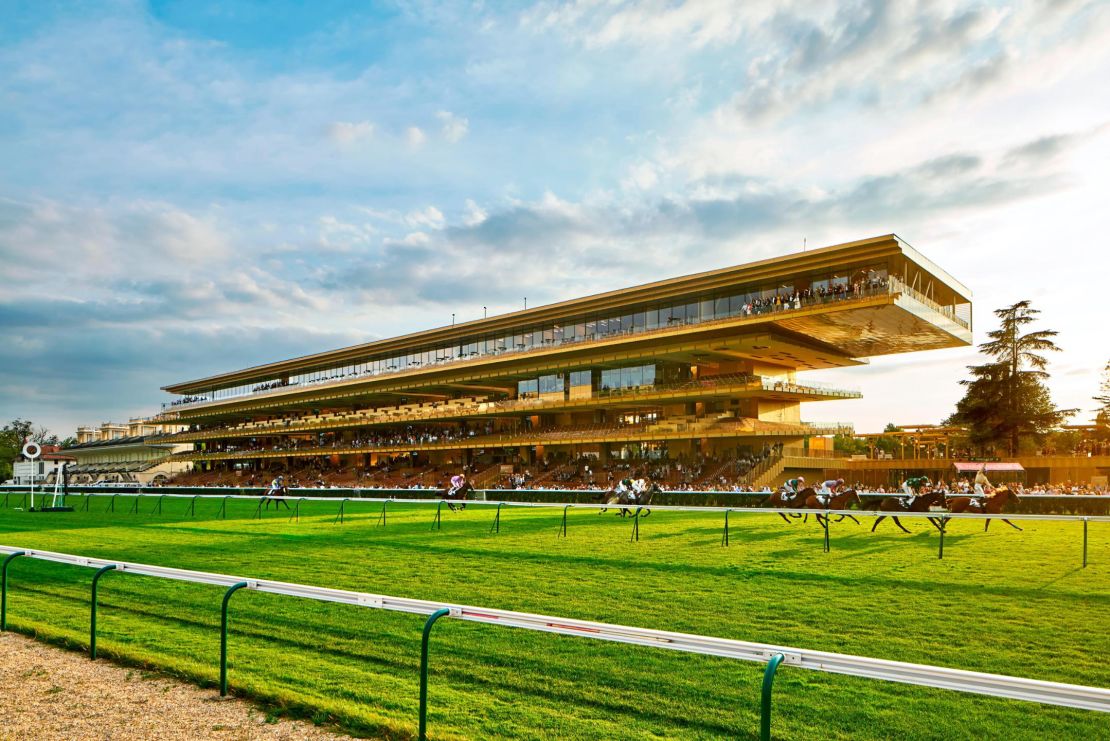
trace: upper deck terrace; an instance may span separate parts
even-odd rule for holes
[[[778,379],[741,375],[729,375],[711,378],[600,391],[591,397],[556,400],[536,397],[496,400],[483,397],[470,397],[444,401],[424,401],[379,408],[331,413],[323,412],[288,418],[270,419],[210,427],[202,430],[175,433],[161,438],[166,441],[183,442],[299,434],[390,425],[496,417],[507,417],[592,408],[605,408],[619,411],[641,409],[679,400],[709,400],[721,398],[758,398],[791,401],[798,400],[811,401],[858,398],[862,395],[856,390],[806,383],[791,383]]]
[[[867,356],[970,344],[970,292],[895,236],[891,235],[636,287],[286,361],[165,387],[185,397],[164,407],[185,419],[325,401],[344,394],[364,397],[450,390],[453,385],[492,379],[511,382],[532,373],[611,365],[650,357],[694,364],[743,360],[793,371],[859,364]]]

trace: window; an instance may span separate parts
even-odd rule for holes
[[[580,371],[574,371],[570,373],[570,386],[590,386],[592,381],[591,376],[591,371],[587,370],[582,370]]]
[[[601,372],[601,390],[609,390],[654,385],[656,373],[654,364],[613,369],[606,369]]]
[[[539,393],[561,393],[564,389],[564,381],[563,376],[555,374],[542,376],[538,379]]]
[[[518,398],[524,398],[530,396],[535,396],[538,392],[538,379],[532,379],[530,380],[522,381],[518,382]]]

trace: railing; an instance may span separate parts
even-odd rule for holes
[[[928,298],[924,294],[908,285],[903,281],[894,276],[889,276],[889,282],[892,293],[905,293],[915,300],[921,303],[963,327],[970,330],[970,323],[956,314],[955,307],[942,305]]]
[[[445,617],[487,624],[766,664],[761,701],[761,738],[770,739],[773,679],[779,664],[832,673],[1101,712],[1110,712],[1110,693],[1108,689],[804,649],[553,616],[398,597],[97,558],[39,550],[0,546],[3,559],[0,598],[0,631],[7,628],[8,569],[13,560],[22,557],[96,569],[92,587],[90,630],[90,653],[95,660],[97,581],[109,571],[225,587],[221,605],[220,694],[227,695],[228,617],[230,599],[238,591],[244,589],[299,598],[427,616],[422,632],[418,737],[425,740],[428,692],[429,643],[434,622]]]
[[[313,382],[298,382],[254,392],[248,392],[216,399],[207,397],[190,403],[163,402],[162,409],[175,411],[190,409],[215,402],[249,400],[287,391],[343,385],[352,381],[385,378],[428,367],[443,368],[484,358],[495,358],[546,351],[559,347],[578,347],[593,343],[601,343],[629,337],[649,337],[690,327],[707,328],[744,320],[759,321],[771,317],[809,310],[816,306],[841,305],[901,293],[909,296],[966,328],[968,324],[950,307],[941,306],[891,275],[885,284],[872,288],[864,288],[858,293],[831,294],[826,296],[812,296],[796,305],[793,301],[785,301],[781,304],[761,307],[747,314],[742,313],[700,321],[682,321],[655,328],[626,331],[601,335],[595,334],[563,341],[513,348],[506,348],[487,354],[476,353],[462,357],[434,361],[428,364],[403,367],[376,373],[365,372]]]
[[[268,425],[240,426],[169,434],[155,439],[163,442],[208,440],[222,436],[243,437],[271,434],[292,434],[297,432],[428,421],[519,412],[541,412],[608,400],[631,401],[641,399],[647,402],[653,397],[689,391],[701,391],[738,386],[788,393],[859,398],[862,394],[857,390],[810,382],[799,383],[749,375],[728,375],[696,380],[615,389],[599,390],[592,396],[579,399],[547,400],[530,398],[510,400],[476,402],[464,408],[447,408],[443,406],[415,407],[398,416],[395,410],[365,410],[360,419],[350,419],[351,412],[337,414],[334,419],[305,421],[281,420]],[[850,424],[836,423],[847,429],[853,429]]]
[[[233,460],[272,457],[301,457],[325,455],[346,455],[373,452],[393,453],[420,450],[449,450],[534,444],[555,445],[599,441],[613,442],[682,439],[687,435],[712,437],[747,436],[765,437],[770,436],[803,437],[807,435],[839,434],[851,429],[839,423],[806,423],[786,424],[781,428],[753,431],[734,429],[744,420],[722,420],[704,419],[693,422],[675,421],[675,431],[661,429],[669,424],[665,419],[655,423],[618,426],[600,426],[590,429],[552,429],[504,434],[465,436],[424,440],[353,444],[350,440],[329,446],[256,448],[206,452],[188,451],[173,454],[170,459],[176,461]]]

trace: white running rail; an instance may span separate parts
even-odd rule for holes
[[[926,512],[877,512],[871,509],[832,510],[796,508],[790,509],[763,508],[738,505],[734,507],[686,505],[652,505],[551,502],[527,502],[503,500],[452,499],[434,498],[425,499],[397,497],[343,497],[297,496],[294,489],[288,496],[197,494],[160,494],[136,491],[72,493],[68,496],[80,499],[87,497],[113,497],[150,499],[167,498],[191,500],[248,500],[256,502],[266,499],[291,502],[378,503],[437,505],[449,502],[471,506],[533,508],[607,509],[611,510],[626,509],[633,511],[638,508],[656,511],[695,512],[745,514],[803,514],[873,516],[908,518],[987,520],[992,519],[1058,521],[1101,522],[1110,523],[1110,515],[1085,515],[956,513],[938,510]],[[888,495],[895,498],[899,495]]]
[[[551,616],[327,588],[74,555],[40,550],[0,546],[0,556],[21,551],[25,557],[97,569],[113,565],[118,572],[226,587],[245,582],[248,590],[428,616],[446,608],[451,617],[468,621],[726,658],[766,663],[777,654],[783,655],[783,664],[813,670],[998,697],[1110,713],[1110,689],[1069,684],[781,646]]]

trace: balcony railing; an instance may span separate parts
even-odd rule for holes
[[[957,315],[955,307],[942,306],[893,276],[879,284],[839,294],[815,295],[799,300],[787,299],[778,304],[770,304],[727,316],[703,320],[677,320],[656,328],[636,328],[614,333],[596,333],[574,338],[559,340],[546,340],[540,345],[519,345],[515,347],[500,347],[489,353],[474,352],[463,356],[433,361],[427,364],[413,363],[406,367],[392,366],[384,372],[366,371],[326,378],[313,382],[297,382],[274,385],[263,389],[215,398],[210,394],[200,394],[184,397],[187,401],[178,400],[162,403],[162,409],[175,411],[193,409],[210,403],[237,400],[249,400],[306,388],[318,389],[337,386],[359,380],[391,377],[426,367],[445,368],[470,362],[478,358],[496,358],[508,355],[526,355],[556,348],[580,347],[632,337],[647,337],[661,335],[692,326],[706,328],[733,323],[742,319],[764,319],[770,316],[783,316],[811,309],[816,306],[842,305],[900,293],[907,295],[966,329],[970,328],[969,322]]]
[[[675,430],[667,430],[667,420],[616,425],[604,424],[533,430],[519,430],[477,435],[433,434],[427,433],[369,440],[335,441],[325,445],[296,440],[272,446],[252,445],[212,451],[190,451],[174,454],[171,458],[177,460],[210,460],[250,458],[289,455],[304,456],[410,452],[416,450],[452,450],[466,448],[491,448],[527,445],[564,445],[597,441],[644,441],[708,437],[738,436],[759,438],[833,434],[851,430],[851,426],[840,423],[800,423],[784,425],[780,428],[751,431],[737,428],[742,419],[719,421],[703,418],[693,423],[674,420]]]
[[[599,391],[588,397],[553,400],[534,397],[496,401],[476,400],[468,404],[459,406],[436,403],[430,406],[417,406],[363,411],[356,419],[351,412],[336,413],[333,419],[312,419],[303,421],[284,419],[265,424],[253,423],[238,426],[167,435],[166,441],[185,441],[215,439],[222,434],[233,437],[262,436],[386,424],[400,424],[519,412],[533,413],[566,408],[597,401],[614,401],[646,404],[657,398],[675,394],[692,393],[737,388],[849,398],[859,398],[859,391],[808,382],[796,383],[745,374],[729,374],[701,379]]]

